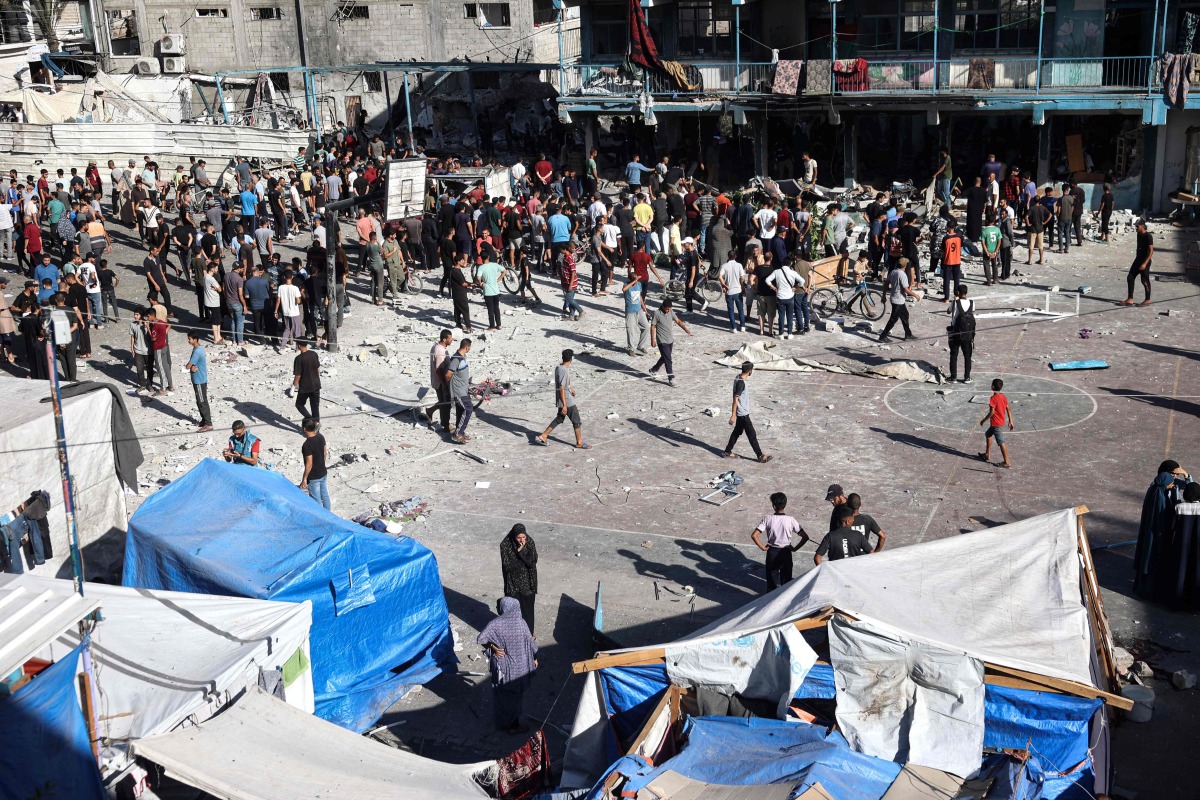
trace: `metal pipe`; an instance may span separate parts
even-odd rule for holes
[[[47,364],[50,374],[50,396],[55,425],[56,441],[62,484],[65,516],[68,534],[74,586],[80,597],[84,596],[84,580],[77,525],[74,510],[74,487],[70,469],[62,407],[61,392],[57,363],[54,350],[54,336],[55,323],[52,315],[49,320],[50,331],[46,339],[46,352]]]
[[[736,83],[735,87],[736,91],[741,92],[742,88],[741,73],[740,68],[741,64],[740,43],[740,4],[734,4],[735,28],[734,32],[735,50],[735,79]]]
[[[346,200],[326,204],[325,220],[326,236],[326,285],[327,299],[325,312],[326,316],[326,346],[328,352],[338,353],[338,330],[337,319],[341,309],[337,294],[336,253],[340,240],[340,230],[338,220],[338,206]]]
[[[834,66],[837,60],[837,15],[836,11],[839,0],[830,0],[832,11],[832,29],[831,52],[830,75],[830,92],[831,98],[834,94],[836,84],[834,74]]]
[[[415,154],[415,141],[413,127],[410,89],[409,78],[409,72],[403,72],[404,84],[404,91],[406,106],[406,115],[408,130],[408,144],[409,150]]]
[[[1040,0],[1039,21],[1039,27],[1037,53],[1036,70],[1035,91],[1035,95],[1040,95],[1042,80],[1042,70],[1043,48],[1045,25],[1045,0]]]
[[[1152,27],[1151,44],[1151,54],[1152,58],[1157,55],[1156,40],[1158,37],[1158,24],[1160,3],[1159,0],[1155,0],[1154,11],[1154,19]],[[1147,95],[1151,94],[1152,84],[1152,66],[1148,65],[1148,67],[1145,78],[1146,83]],[[1164,31],[1164,42],[1165,40],[1165,30]],[[1164,29],[1166,28],[1164,19]]]
[[[294,4],[296,19],[296,26],[299,46],[300,66],[307,68],[307,56],[301,6],[301,0],[294,0]],[[309,127],[311,129],[313,125],[313,121],[308,89],[309,83],[309,73],[306,71],[304,75],[305,79],[304,83],[306,96],[306,114]]]
[[[940,80],[938,66],[938,52],[939,40],[940,18],[940,5],[939,0],[934,0],[934,16],[933,45],[933,93],[936,94],[939,88]]]
[[[214,76],[216,87],[218,101],[224,122],[227,126],[229,123],[229,117],[221,84],[221,76],[219,73]]]
[[[558,85],[560,95],[566,95],[565,78],[563,36],[563,14],[564,16],[563,3],[560,1],[555,3],[557,10],[557,29],[558,51],[558,62],[559,66],[558,73],[559,80]]]
[[[393,117],[393,106],[390,91],[390,84],[388,78],[388,70],[383,71],[383,84],[387,106],[387,122],[388,138],[394,142],[395,136]]]

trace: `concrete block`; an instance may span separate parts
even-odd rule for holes
[[[1114,647],[1114,659],[1116,671],[1118,675],[1124,675],[1128,673],[1135,660],[1133,656],[1126,649],[1119,647]]]
[[[1172,674],[1172,683],[1177,689],[1186,690],[1194,688],[1197,683],[1197,676],[1187,670],[1178,670]]]

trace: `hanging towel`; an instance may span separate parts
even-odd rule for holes
[[[1193,66],[1196,58],[1196,54],[1173,54],[1167,53],[1162,56],[1161,69],[1161,77],[1164,89],[1164,99],[1168,105],[1177,108],[1185,107],[1188,93],[1190,89]]]

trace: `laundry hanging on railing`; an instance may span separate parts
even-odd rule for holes
[[[793,96],[797,94],[804,61],[800,60],[786,60],[778,62],[775,66],[775,73],[772,88],[772,93],[782,95]]]
[[[840,91],[866,91],[870,89],[870,80],[868,74],[868,62],[862,58],[837,60],[833,65],[835,88]]]
[[[1162,58],[1161,65],[1161,78],[1164,89],[1164,99],[1167,104],[1176,108],[1184,108],[1187,101],[1187,95],[1190,90],[1192,73],[1197,56],[1193,54],[1177,54],[1165,53]]]
[[[659,53],[653,39],[640,4],[637,0],[629,0],[628,6],[630,50],[630,59],[641,66],[647,68],[658,69],[662,66]]]

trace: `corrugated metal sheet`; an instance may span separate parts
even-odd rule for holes
[[[281,131],[242,127],[152,123],[111,123],[39,125],[8,123],[0,125],[0,151],[6,151],[18,162],[39,159],[52,163],[57,160],[73,162],[94,158],[102,164],[109,158],[120,159],[148,154],[161,158],[185,159],[192,156],[223,160],[241,153],[266,159],[291,161],[299,146],[309,144],[306,131]]]

